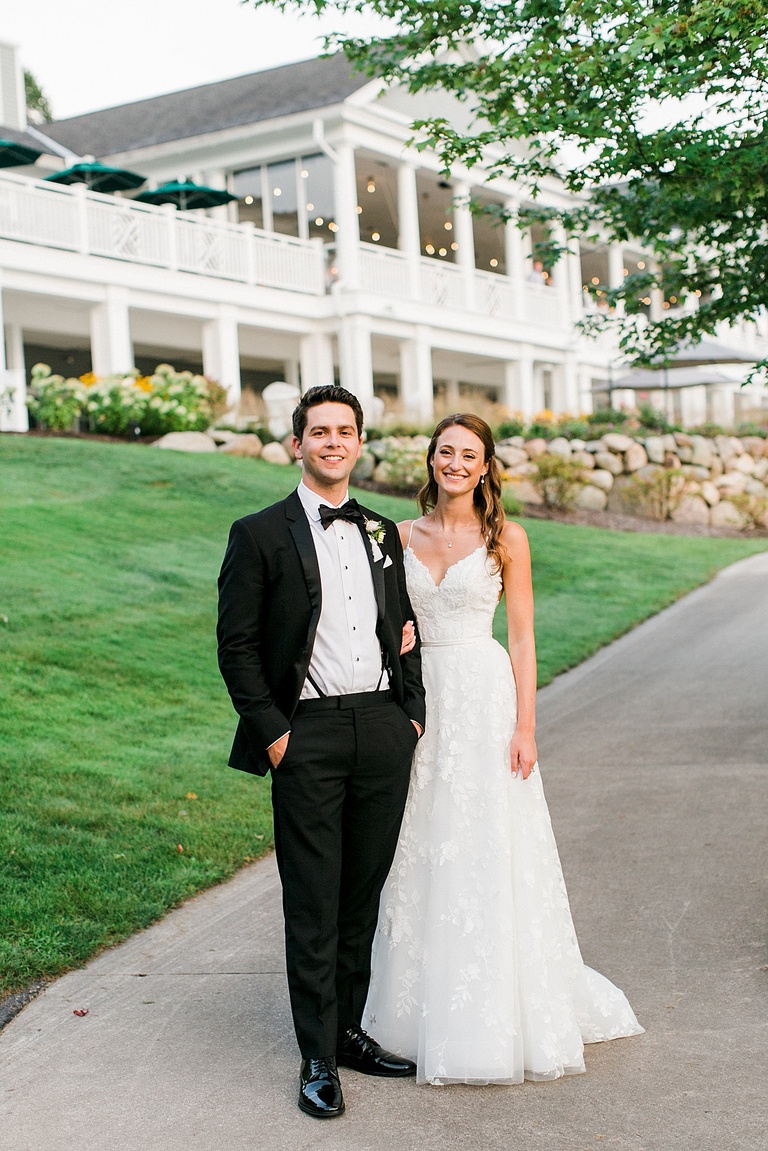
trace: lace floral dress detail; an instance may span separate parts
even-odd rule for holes
[[[382,895],[380,920],[373,951],[373,971],[364,1024],[383,1046],[417,1060],[419,1082],[518,1083],[527,1078],[544,1080],[584,1071],[583,1044],[642,1032],[623,993],[582,961],[570,913],[567,894],[538,769],[526,781],[510,772],[508,751],[515,724],[515,685],[507,653],[491,636],[492,620],[502,586],[483,546],[449,568],[439,586],[409,547],[404,554],[408,588],[420,630],[428,725],[415,753],[409,794],[396,856]]]

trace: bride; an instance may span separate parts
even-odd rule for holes
[[[439,422],[427,453],[428,481],[419,496],[422,518],[401,524],[407,582],[420,633],[428,715],[425,733],[417,747],[398,849],[383,894],[373,954],[373,972],[364,1021],[385,1047],[416,1060],[419,1083],[520,1083],[524,1078],[544,1080],[584,1071],[583,1044],[643,1032],[622,992],[582,962],[537,764],[534,734],[536,669],[529,548],[523,527],[505,520],[493,437],[487,423],[472,414],[457,414]],[[491,637],[492,622],[501,594],[505,595],[509,654]]]

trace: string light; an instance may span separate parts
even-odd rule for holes
[[[454,242],[451,243],[451,250],[456,251],[457,251],[459,247],[458,243],[454,241]]]
[[[312,211],[314,210],[314,204],[312,203],[307,203],[306,207],[307,211],[311,212]]]
[[[644,261],[640,260],[642,261],[638,261],[637,267],[641,270],[645,269],[646,265]]]
[[[324,223],[324,219],[321,217],[317,217],[314,222],[316,226],[321,227],[322,227]]]
[[[357,205],[356,209],[357,215],[362,214],[363,210],[362,206],[361,205]]]
[[[453,229],[453,225],[451,221],[446,221],[444,224],[444,228],[446,231],[450,231]]]
[[[309,173],[307,169],[302,169],[300,174],[302,178],[306,179],[309,177]]]
[[[594,285],[598,285],[600,281],[599,282],[599,277],[595,276],[596,277],[592,277],[591,283]]]
[[[369,177],[367,183],[367,189],[368,193],[374,193],[376,190],[376,186],[374,181],[372,177]]]
[[[626,277],[629,275],[629,271],[627,268],[623,268],[623,276]]]
[[[276,187],[273,191],[273,196],[277,197],[281,196],[282,193],[280,188]]]
[[[428,243],[425,247],[425,252],[426,250],[427,254],[432,255],[435,253],[435,249],[433,245]]]
[[[247,195],[244,200],[245,204],[249,205],[253,204],[254,200],[253,196],[249,195]]]
[[[440,248],[438,254],[442,257],[446,256],[448,251],[444,248]]]
[[[338,226],[335,222],[331,221],[328,225],[329,230],[333,232],[334,233],[338,231]]]
[[[498,265],[498,260],[494,258],[493,257],[490,261],[490,266],[495,269]]]
[[[373,232],[371,237],[373,242],[378,242],[380,239],[380,233],[376,232]]]

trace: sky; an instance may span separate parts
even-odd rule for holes
[[[301,16],[269,9],[257,10],[237,0],[89,0],[0,0],[0,39],[19,45],[22,65],[32,71],[58,119],[317,56],[323,51],[322,35],[339,29],[361,35],[385,27],[372,19]]]

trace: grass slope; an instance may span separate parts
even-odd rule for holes
[[[215,581],[231,520],[286,495],[298,479],[295,470],[215,455],[190,456],[129,445],[0,436],[0,615],[0,659],[0,994],[80,964],[95,952],[146,925],[186,897],[227,877],[272,842],[268,783],[231,771],[225,765],[235,720],[214,659]],[[710,576],[717,568],[765,547],[761,542],[622,535],[534,520],[527,524],[533,548],[542,682]],[[364,500],[396,519],[412,515],[411,502],[364,494]]]

